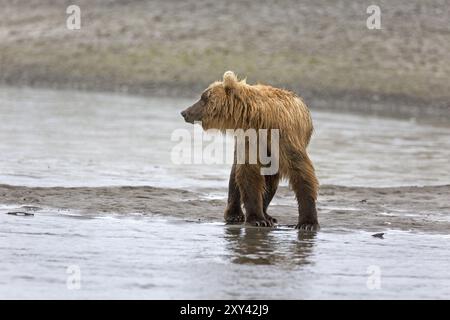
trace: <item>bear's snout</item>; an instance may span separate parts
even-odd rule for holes
[[[182,111],[181,114],[186,122],[191,123],[193,123],[197,121],[202,121],[205,104],[200,100],[190,107]]]
[[[181,114],[185,121],[185,122],[192,123],[194,122],[191,116],[190,117],[190,113],[186,110],[182,110],[184,111],[181,111]]]

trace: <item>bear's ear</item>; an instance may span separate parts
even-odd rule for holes
[[[223,76],[223,84],[224,88],[227,93],[231,92],[235,89],[236,89],[239,83],[239,81],[237,77],[233,71],[226,71]]]

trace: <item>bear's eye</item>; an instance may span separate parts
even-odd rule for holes
[[[201,101],[206,102],[208,97],[208,96],[207,92],[204,92],[201,96]]]

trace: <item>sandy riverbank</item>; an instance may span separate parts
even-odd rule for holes
[[[95,187],[65,188],[59,187],[43,188],[0,185],[0,195],[2,204],[14,205],[18,207],[1,210],[5,213],[15,211],[33,212],[37,210],[58,210],[62,213],[89,214],[95,215],[108,214],[138,214],[180,218],[190,221],[209,222],[214,221],[221,222],[226,199],[219,197],[212,199],[208,196],[212,193],[225,195],[227,190],[207,190],[196,192],[174,189],[147,187]],[[375,232],[391,229],[447,234],[450,229],[450,204],[448,200],[450,186],[379,188],[345,187],[326,185],[321,188],[318,207],[322,228],[336,229],[362,230]],[[284,225],[295,224],[297,215],[295,201],[291,192],[285,187],[281,187],[268,211]]]
[[[292,89],[302,95],[313,108],[421,118],[428,117],[448,123],[450,116],[450,55],[449,6],[444,3],[413,1],[379,2],[382,13],[382,30],[368,30],[365,25],[367,17],[367,5],[346,1],[315,1],[299,4],[295,1],[268,2],[242,1],[118,1],[78,1],[82,15],[82,30],[71,31],[66,28],[66,4],[45,0],[19,1],[2,1],[0,16],[2,23],[0,35],[0,83],[15,86],[59,87],[92,90],[116,91],[163,96],[195,96],[211,82],[219,78],[224,70],[232,69],[248,78],[249,83],[263,82]]]

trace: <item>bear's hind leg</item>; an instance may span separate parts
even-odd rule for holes
[[[264,176],[265,178],[265,190],[263,198],[263,210],[265,218],[273,223],[277,223],[277,219],[274,218],[268,214],[267,215],[267,210],[269,205],[275,194],[278,187],[279,181],[279,174],[274,174],[276,175],[268,175]]]
[[[296,227],[297,229],[308,230],[316,230],[320,229],[318,221],[316,207],[316,202],[318,190],[318,181],[316,177],[313,165],[306,152],[298,152],[300,153],[291,154],[289,168],[289,176],[290,184],[296,196],[299,208],[299,216],[298,223]]]
[[[240,191],[242,201],[244,205],[246,218],[245,222],[250,225],[262,227],[269,227],[273,226],[273,222],[266,219],[263,210],[263,196],[265,184],[264,176],[261,175],[259,166],[250,164],[238,164],[236,168],[236,181]]]
[[[224,218],[227,224],[235,224],[242,223],[246,220],[242,210],[241,205],[241,198],[239,188],[236,182],[236,164],[233,164],[230,175],[229,183],[227,207],[224,214]]]

